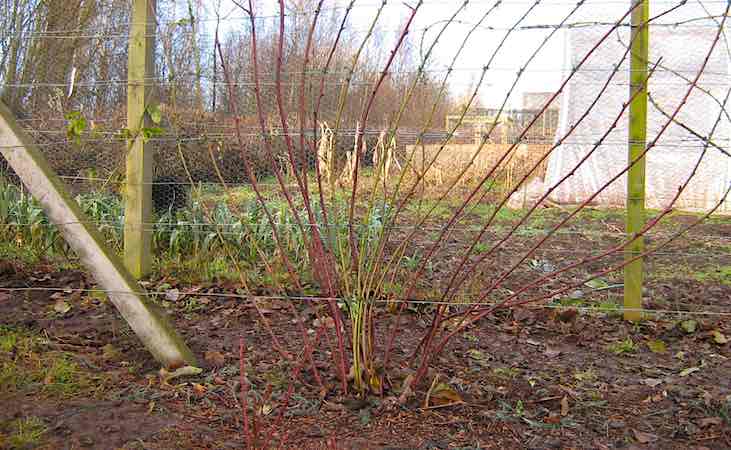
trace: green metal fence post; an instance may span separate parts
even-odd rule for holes
[[[630,105],[629,117],[628,152],[629,162],[636,161],[645,149],[647,132],[647,83],[649,48],[649,32],[647,24],[649,17],[649,0],[636,0],[636,6],[631,15],[631,27],[632,41],[630,71],[630,96],[637,94],[633,99]],[[627,173],[627,199],[626,234],[630,238],[640,231],[645,221],[645,159],[643,156]],[[643,273],[643,258],[626,265],[624,272],[624,319],[632,321],[641,320]],[[638,237],[626,247],[625,258],[630,259],[644,251],[644,238]]]

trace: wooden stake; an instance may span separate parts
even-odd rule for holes
[[[171,368],[196,364],[194,356],[170,324],[165,315],[146,301],[145,291],[125,268],[115,253],[108,248],[102,236],[81,210],[78,204],[66,191],[63,185],[31,138],[20,128],[10,110],[0,101],[0,152],[33,196],[38,201],[51,222],[57,226],[63,237],[98,283],[145,346],[164,367]]]
[[[647,24],[649,17],[649,0],[634,0],[639,3],[632,12],[631,21],[632,41],[630,71],[630,96],[637,94],[631,102],[629,114],[628,155],[630,163],[638,159],[645,149],[647,132],[647,85],[649,46],[649,30]],[[627,202],[626,233],[629,239],[642,229],[645,221],[645,157],[643,156],[627,173]],[[624,267],[624,319],[631,321],[639,321],[641,317],[643,277],[643,259],[640,258]],[[644,251],[644,237],[638,237],[626,247],[625,258],[630,259]]]
[[[152,259],[152,190],[153,156],[151,146],[145,142],[143,130],[150,127],[151,123],[147,109],[151,102],[151,91],[150,86],[154,73],[155,0],[133,0],[128,53],[128,89],[127,124],[130,135],[127,145],[125,202],[124,259],[127,269],[138,279],[150,274]]]

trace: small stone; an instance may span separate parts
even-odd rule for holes
[[[612,429],[619,429],[624,428],[626,427],[626,423],[624,421],[620,420],[609,420],[607,423],[608,427]]]
[[[579,289],[572,291],[568,298],[575,299],[581,299],[584,297],[584,293],[582,290]]]

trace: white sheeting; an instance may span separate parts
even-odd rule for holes
[[[584,201],[627,166],[628,109],[617,126],[582,166],[575,168],[580,159],[593,149],[595,144],[610,127],[629,97],[629,60],[627,58],[597,104],[577,128],[549,158],[546,177],[542,186],[531,186],[531,198],[555,185],[566,175],[574,171],[573,175],[559,185],[549,199],[561,203],[576,203]],[[661,65],[650,80],[649,91],[662,110],[670,114],[676,109],[689,88],[689,84],[668,68],[689,79],[696,76],[712,44],[717,28],[716,21],[704,20],[677,27],[651,27],[650,58],[652,62],[662,57]],[[647,156],[647,208],[661,208],[667,205],[690,174],[704,147],[703,142],[676,124],[671,124]],[[624,27],[612,34],[567,85],[562,100],[557,138],[563,137],[596,98],[610,73],[606,70],[619,62],[629,42],[630,28]],[[721,38],[710,58],[698,85],[709,94],[695,88],[677,118],[703,136],[708,136],[720,112],[720,106],[729,88],[729,52],[726,42]],[[731,181],[731,158],[710,146],[697,172],[675,206],[687,209],[709,209],[719,201]],[[610,27],[573,28],[566,32],[566,72],[577,64]],[[622,176],[598,195],[593,203],[610,206],[625,205],[626,177]],[[654,140],[667,120],[651,103],[648,107],[648,142]],[[713,141],[725,149],[729,148],[731,123],[725,115],[713,134]],[[707,15],[696,8],[682,9],[664,21],[675,21]],[[721,210],[731,211],[731,201],[726,201]],[[650,15],[661,12],[655,8]],[[731,99],[726,108],[731,111]]]

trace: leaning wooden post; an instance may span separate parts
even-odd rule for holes
[[[152,187],[153,157],[151,145],[144,140],[143,129],[151,126],[150,118],[146,111],[151,102],[152,90],[150,86],[154,77],[155,6],[156,0],[133,0],[129,40],[128,61],[128,87],[127,124],[129,132],[129,139],[127,143],[125,203],[124,250],[124,261],[131,274],[139,279],[150,273],[152,264]]]
[[[627,176],[627,198],[626,235],[631,238],[642,229],[645,221],[645,157],[638,158],[645,150],[647,131],[647,85],[649,46],[649,31],[647,23],[649,18],[649,0],[634,0],[636,6],[631,15],[631,28],[632,40],[630,70],[630,96],[634,95],[629,112],[628,155],[630,163],[637,160],[636,164],[629,169]],[[624,319],[632,321],[641,320],[643,273],[643,259],[641,258],[625,266],[624,274]],[[626,247],[625,258],[630,259],[644,251],[644,237],[637,237]]]
[[[118,256],[107,246],[102,236],[81,210],[78,204],[66,191],[61,180],[57,177],[32,139],[20,128],[10,110],[0,101],[0,152],[33,196],[38,201],[51,222],[57,226],[63,237],[98,283],[145,346],[160,363],[169,368],[175,368],[185,365],[195,365],[195,358],[169,323],[164,314],[147,302],[144,290],[125,268]]]

